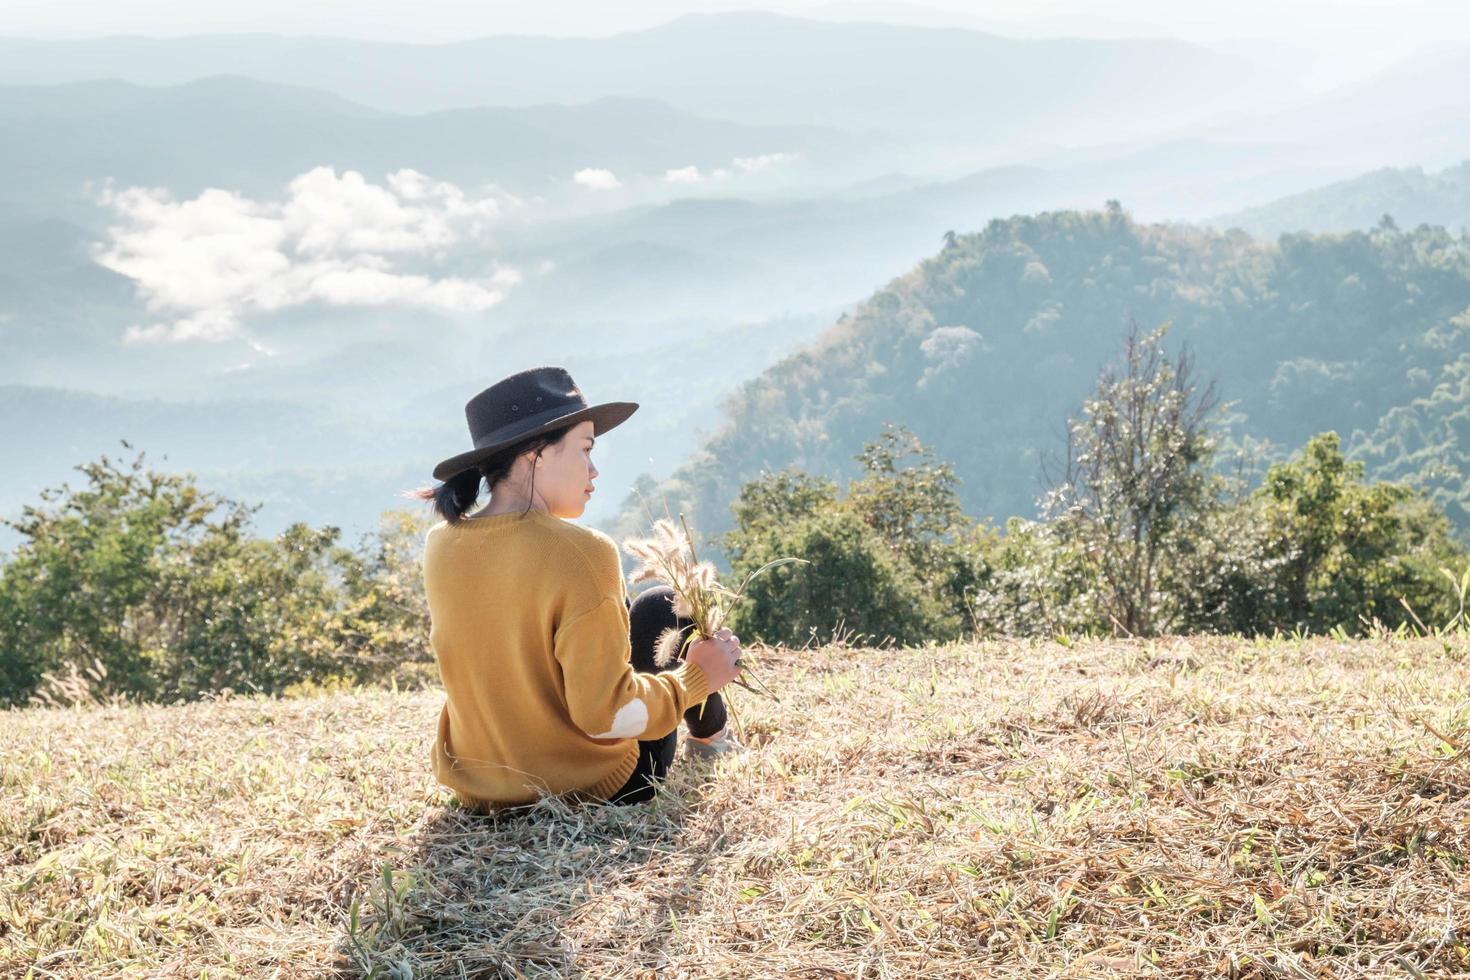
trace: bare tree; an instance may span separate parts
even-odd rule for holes
[[[1069,420],[1065,472],[1060,480],[1047,479],[1052,488],[1042,501],[1047,518],[1057,520],[1064,535],[1080,545],[1097,571],[1100,584],[1099,604],[1117,632],[1149,636],[1168,625],[1169,614],[1161,609],[1160,566],[1175,549],[1188,550],[1188,535],[1200,532],[1203,519],[1213,505],[1215,485],[1209,471],[1216,446],[1210,427],[1219,404],[1213,380],[1202,391],[1195,389],[1193,356],[1182,350],[1175,364],[1166,357],[1161,344],[1169,323],[1145,335],[1131,320],[1120,374],[1111,364],[1102,370],[1094,395],[1084,402],[1081,416]]]

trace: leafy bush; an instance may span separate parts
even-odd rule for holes
[[[975,631],[984,636],[1050,636],[1060,633],[1111,632],[1097,603],[1097,571],[1077,544],[1060,536],[1055,524],[1012,517],[1007,523],[1005,535],[991,539],[983,552],[984,574],[971,593],[970,610]]]
[[[415,686],[438,679],[429,645],[430,615],[423,585],[422,552],[426,531],[439,518],[422,512],[392,510],[383,512],[375,535],[366,536],[355,551],[339,551],[337,557],[342,578],[343,602],[337,623],[338,652],[354,665],[359,675],[376,677],[391,676],[397,684]]]
[[[1363,482],[1363,463],[1344,459],[1335,431],[1316,435],[1293,460],[1272,467],[1257,494],[1266,530],[1262,563],[1277,601],[1259,627],[1303,628],[1322,633],[1338,625],[1353,632],[1375,619],[1390,627],[1412,620],[1400,597],[1427,622],[1445,623],[1454,615],[1454,596],[1445,587],[1439,568],[1458,567],[1465,553],[1453,540],[1450,522],[1422,493],[1402,484]]]
[[[149,644],[150,682],[129,692],[167,699],[189,698],[226,689],[278,693],[293,682],[345,670],[337,656],[335,618],[338,595],[333,578],[337,528],[312,529],[298,522],[274,539],[251,539],[233,527],[205,535],[194,547],[160,556],[161,579],[148,599],[157,616],[152,633],[139,636]]]
[[[96,694],[169,701],[229,689],[278,693],[302,681],[365,680],[391,673],[410,660],[423,660],[427,623],[412,545],[422,538],[407,514],[388,521],[376,544],[357,554],[337,545],[338,528],[294,524],[272,539],[249,534],[253,508],[198,489],[192,476],[150,472],[141,454],[124,466],[107,456],[79,467],[88,485],[44,490],[41,506],[27,506],[18,520],[6,521],[24,540],[0,565],[0,703],[19,704],[34,696],[44,676],[90,678]]]
[[[774,558],[788,555],[805,559],[812,564],[778,568],[754,580],[743,603],[737,607],[732,622],[749,636],[771,642],[802,643],[815,636],[822,640],[845,629],[878,640],[907,643],[958,638],[970,627],[967,593],[981,577],[983,548],[957,502],[954,473],[904,428],[889,426],[858,456],[866,475],[852,483],[842,499],[833,481],[795,472],[770,473],[746,485],[732,508],[737,526],[725,535],[724,544],[737,580]]]
[[[1262,486],[1247,493],[1244,481],[1204,470],[1211,446],[1201,428],[1178,430],[1196,450],[1175,469],[1155,466],[1148,451],[1129,460],[1120,455],[1090,476],[1084,503],[1106,496],[1109,508],[1079,516],[1079,503],[1048,522],[1011,518],[1004,531],[970,521],[958,510],[952,472],[901,427],[891,427],[864,449],[866,475],[840,494],[835,482],[790,470],[747,483],[734,507],[736,526],[724,539],[737,578],[783,554],[804,558],[812,564],[775,569],[754,581],[733,622],[749,638],[796,645],[846,630],[905,643],[952,640],[965,634],[1043,636],[1132,632],[1269,634],[1279,630],[1368,632],[1374,625],[1443,625],[1454,618],[1459,600],[1441,570],[1465,567],[1466,551],[1454,541],[1451,524],[1426,496],[1399,485],[1362,482],[1362,465],[1343,459],[1335,433],[1319,434],[1295,458],[1271,468]],[[1131,555],[1148,578],[1135,583],[1126,580]],[[1151,553],[1130,551],[1135,542],[1150,543],[1150,529],[1158,533]],[[1178,404],[1186,401],[1179,388],[1155,386]],[[1119,594],[1136,603],[1125,621]],[[1107,439],[1089,437],[1090,452],[1106,447]]]
[[[1212,633],[1246,635],[1270,633],[1279,619],[1278,560],[1268,555],[1268,532],[1259,495],[1245,494],[1207,513],[1198,527],[1198,533],[1188,541],[1189,554],[1182,560],[1171,564],[1161,587],[1171,600],[1175,613],[1171,629],[1180,634]]]
[[[930,606],[921,593],[917,580],[897,561],[856,514],[844,507],[829,507],[806,516],[772,536],[743,549],[735,567],[737,579],[768,561],[788,554],[806,559],[813,564],[776,567],[750,581],[745,600],[732,611],[731,627],[746,637],[796,646],[854,634],[864,642],[880,644],[888,640],[901,644],[918,644],[928,637],[931,623]]]

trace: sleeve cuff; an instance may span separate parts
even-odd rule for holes
[[[686,695],[685,709],[692,707],[708,698],[710,692],[708,679],[703,669],[696,664],[686,661],[670,675],[676,679]]]

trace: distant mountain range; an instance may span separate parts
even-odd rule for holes
[[[377,108],[412,113],[478,106],[589,102],[609,94],[663,100],[692,113],[749,123],[833,126],[859,132],[878,130],[911,139],[997,148],[1016,142],[1088,142],[1153,135],[1212,114],[1267,107],[1293,90],[1290,80],[1239,58],[1178,41],[1017,40],[973,31],[863,23],[827,23],[767,13],[692,14],[655,28],[600,38],[493,37],[451,44],[421,45],[259,35],[215,35],[168,39],[126,37],[67,41],[0,40],[0,84],[47,84],[109,78],[153,85],[176,84],[225,71],[273,82],[322,89]]]
[[[489,244],[461,243],[447,259],[459,270],[504,263],[525,275],[483,325],[595,323],[607,331],[678,318],[729,323],[807,316],[849,303],[928,252],[946,231],[971,229],[998,215],[1091,205],[1117,195],[1143,215],[1189,217],[1318,182],[1312,168],[1251,174],[1252,148],[1187,141],[1056,167],[1006,166],[943,182],[901,175],[843,185],[841,175],[881,165],[882,144],[821,127],[754,126],[708,120],[647,100],[608,98],[587,105],[463,110],[408,117],[372,109],[320,92],[224,75],[162,89],[114,81],[0,89],[0,139],[12,150],[0,157],[0,258],[0,333],[9,345],[0,383],[90,386],[120,394],[145,389],[169,397],[196,397],[194,389],[235,391],[241,375],[207,381],[213,374],[260,358],[241,344],[139,349],[120,345],[124,328],[148,318],[130,280],[92,263],[90,253],[105,241],[112,216],[81,192],[85,184],[167,188],[176,201],[218,186],[262,202],[280,201],[287,181],[316,165],[359,169],[373,184],[404,165],[473,190],[487,181],[531,201],[496,224]],[[747,183],[691,187],[688,196],[593,212],[532,200],[543,193],[581,199],[598,197],[568,180],[578,164],[600,160],[623,174],[659,177],[679,160],[708,169],[745,153],[796,153],[817,186],[799,197],[746,199]],[[275,329],[322,354],[341,342],[448,326],[438,313],[359,309],[313,311]]]
[[[401,44],[255,34],[167,38],[113,37],[78,40],[0,39],[0,85],[41,85],[114,79],[146,85],[175,85],[229,72],[287,86],[314,88],[376,109],[412,114],[473,107],[589,103],[608,96],[660,100],[694,115],[757,125],[781,124],[846,129],[867,140],[876,130],[915,144],[945,147],[957,161],[1040,160],[1074,147],[1181,138],[1291,148],[1301,156],[1359,169],[1416,163],[1439,168],[1470,155],[1470,48],[1451,44],[1317,96],[1294,83],[1293,73],[1218,49],[1169,40],[1021,39],[957,27],[827,22],[759,12],[686,15],[657,27],[600,38],[491,37],[451,44]]]
[[[605,97],[584,104],[465,108],[409,116],[372,109],[324,92],[234,76],[214,76],[161,88],[116,81],[77,82],[61,86],[0,86],[0,187],[25,192],[12,199],[12,208],[39,217],[64,207],[71,217],[84,184],[111,178],[120,186],[162,186],[185,198],[213,186],[251,195],[275,195],[290,178],[320,165],[358,170],[375,178],[406,167],[471,188],[487,183],[524,196],[570,189],[574,172],[586,168],[609,169],[615,174],[661,180],[667,170],[696,166],[707,172],[737,159],[782,153],[837,170],[882,151],[882,141],[854,136],[828,127],[751,125],[705,119],[649,98]]]
[[[1239,227],[1257,236],[1272,238],[1291,231],[1338,232],[1372,227],[1386,214],[1400,227],[1411,228],[1421,224],[1439,225],[1461,234],[1470,234],[1470,160],[1434,173],[1426,173],[1423,167],[1387,168],[1209,219],[1209,224],[1219,228]]]
[[[1334,155],[1358,169],[1390,165],[1420,165],[1433,168],[1451,166],[1470,155],[1470,44],[1458,42],[1424,53],[1369,76],[1307,100],[1281,99],[1282,104],[1268,112],[1235,121],[1202,126],[1194,132],[1200,138],[1230,142],[1283,143],[1316,150],[1324,159]]]
[[[639,401],[643,409],[598,455],[600,493],[588,517],[600,521],[612,518],[622,492],[641,471],[670,472],[715,427],[718,405],[736,386],[817,332],[833,313],[744,325],[709,319],[654,324],[619,336],[565,327],[515,329],[487,336],[442,327],[416,337],[381,337],[341,346],[314,359],[249,370],[202,373],[193,386],[165,397],[99,395],[67,384],[67,350],[54,351],[55,382],[45,386],[0,384],[0,455],[14,464],[0,469],[0,517],[16,514],[45,487],[83,479],[72,467],[100,455],[127,456],[118,440],[126,439],[163,471],[194,471],[204,487],[265,506],[255,524],[270,534],[294,520],[342,526],[350,537],[371,529],[384,509],[422,506],[398,496],[407,489],[429,483],[433,463],[468,447],[462,405],[479,390],[510,371],[549,362],[564,365],[591,396]],[[116,355],[148,378],[147,349],[114,348]],[[15,543],[8,530],[0,527],[0,552]],[[186,362],[194,352],[185,350],[166,355]],[[10,325],[0,321],[0,343]]]

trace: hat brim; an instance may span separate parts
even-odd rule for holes
[[[443,481],[474,467],[480,462],[507,447],[559,428],[564,428],[591,419],[594,424],[594,435],[599,436],[625,421],[639,408],[638,403],[622,402],[610,402],[587,407],[549,421],[527,431],[493,444],[456,455],[439,463],[433,470],[433,478]]]

